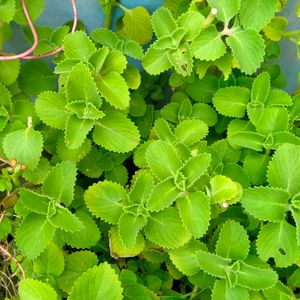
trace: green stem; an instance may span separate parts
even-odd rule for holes
[[[0,18],[0,53],[2,50],[4,37],[3,28],[3,22]]]
[[[292,30],[294,31],[287,32],[283,34],[283,37],[286,38],[292,37],[298,35],[300,35],[300,30]]]
[[[113,8],[111,7],[108,12],[107,12],[105,16],[104,27],[108,29],[110,29],[112,16],[112,12]]]
[[[128,10],[126,7],[119,3],[116,3],[116,7],[117,6],[120,8],[125,12],[129,12],[129,8]]]

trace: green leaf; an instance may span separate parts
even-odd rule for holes
[[[127,199],[127,195],[126,192],[122,186],[113,182],[106,181],[100,182],[89,187],[84,196],[85,201],[87,206],[92,213],[96,216],[111,224],[117,224],[120,217],[123,212],[123,208]]]
[[[0,101],[0,105],[7,109],[9,111],[10,111],[12,107],[11,96],[9,91],[0,81],[0,92],[1,96]]]
[[[220,20],[226,24],[228,24],[231,19],[237,14],[240,8],[240,0],[208,0],[208,4],[209,4],[211,8],[215,8],[217,9],[217,13],[216,17]]]
[[[274,222],[283,221],[285,218],[285,214],[288,208],[288,201],[291,195],[286,191],[275,188],[267,187],[260,186],[249,189],[244,190],[244,193],[241,202],[246,211],[255,217],[261,220],[266,221]]]
[[[274,90],[270,90],[270,92],[265,104],[268,106],[276,105],[283,106],[291,106],[293,105],[293,101],[290,95],[286,92],[282,90],[280,90],[272,89]],[[295,104],[295,108],[297,107]]]
[[[58,296],[54,289],[49,285],[47,283],[34,279],[28,278],[20,281],[19,286],[19,290],[18,288],[20,300],[38,300],[36,299],[43,300],[57,300]]]
[[[70,205],[73,199],[73,192],[75,184],[76,176],[77,169],[75,163],[70,161],[64,161],[54,166],[48,175],[43,185],[43,190],[44,194],[53,198],[58,202],[62,203],[66,205]]]
[[[277,187],[285,189],[292,195],[294,195],[300,192],[300,188],[299,184],[300,180],[300,146],[289,144],[285,144],[280,146],[274,155],[272,160],[269,164],[268,175],[267,174],[269,184],[274,187]]]
[[[231,259],[222,257],[202,250],[198,250],[196,253],[197,258],[199,267],[205,272],[213,276],[221,278],[225,278],[226,276],[226,270],[231,262]]]
[[[16,243],[19,249],[23,255],[31,259],[37,258],[40,254],[47,246],[51,239],[54,233],[55,229],[47,220],[45,216],[33,213],[29,213],[23,220],[16,232]]]
[[[112,105],[118,109],[124,110],[125,109],[129,106],[130,99],[129,90],[128,86],[125,80],[121,75],[114,71],[113,71],[104,76],[100,76],[102,77],[97,81],[97,86],[101,94],[105,99],[107,101]]]
[[[0,61],[0,80],[3,84],[7,86],[13,84],[16,80],[18,77],[20,69],[20,64],[19,60],[12,60],[10,61]],[[1,17],[1,7],[2,7],[0,3],[0,19]],[[8,1],[9,4],[9,2],[11,3],[15,1]]]
[[[101,66],[101,70],[100,74],[105,76],[106,75],[112,72],[115,72],[121,75],[126,68],[127,64],[127,60],[126,58],[121,51],[117,50],[111,50],[105,58],[105,60],[102,67]]]
[[[190,232],[193,237],[198,238],[202,237],[208,229],[210,218],[210,202],[207,196],[203,192],[200,191],[196,192],[187,193],[184,197],[177,199],[177,203],[180,215],[184,225],[185,225],[186,229]]]
[[[50,242],[47,247],[41,254],[34,262],[33,269],[34,267],[34,272],[40,275],[48,277],[52,276],[56,277],[60,276],[63,272],[65,264],[64,263],[64,258],[62,250],[53,242]]]
[[[227,220],[221,228],[218,240],[216,246],[216,254],[217,254],[223,257],[230,258],[234,260],[245,260],[248,255],[250,247],[250,243],[247,232],[239,223],[233,220]]]
[[[168,207],[179,197],[181,192],[175,184],[173,178],[167,178],[155,185],[149,198],[147,204],[147,208],[151,211],[158,211],[162,210],[167,207]]]
[[[102,102],[100,95],[99,97],[99,92],[89,69],[84,63],[79,63],[70,71],[68,79],[66,83],[66,94],[68,102],[79,100],[84,100],[93,103],[96,107],[100,107]]]
[[[206,250],[204,244],[199,241],[199,240],[192,239],[190,242],[183,246],[179,248],[173,249],[168,252],[171,260],[172,262],[176,267],[179,271],[186,275],[191,276],[195,274],[200,271],[200,268],[198,262],[197,256],[196,254],[197,250]]]
[[[148,166],[156,177],[162,180],[172,176],[174,177],[179,168],[181,167],[182,163],[174,147],[167,142],[159,141],[153,141],[148,147],[146,153],[146,158]]]
[[[100,73],[103,66],[109,53],[110,53],[109,48],[105,47],[102,47],[96,51],[90,56],[89,61],[93,66],[95,69],[95,73],[98,74]],[[106,29],[102,28],[104,29],[102,30],[108,30]],[[99,30],[101,30],[100,28]]]
[[[95,45],[93,43],[84,31],[77,31],[76,32],[66,35],[63,41],[64,51],[66,58],[77,59],[81,61],[88,62],[88,60],[91,55],[96,49]]]
[[[222,88],[217,91],[214,95],[212,100],[215,107],[218,112],[224,116],[240,118],[244,117],[246,110],[247,105],[250,97],[250,93],[248,89],[243,87],[231,86],[233,87]]]
[[[117,34],[114,32],[106,28],[97,28],[91,32],[91,36],[94,41],[103,45],[114,49],[116,48],[118,43],[120,40]],[[100,51],[105,48],[106,47],[104,47],[100,49]]]
[[[57,63],[56,68],[55,66],[54,73],[57,74],[63,74],[70,73],[70,72],[80,61],[77,59],[66,59],[61,62]]]
[[[176,138],[171,129],[168,122],[164,119],[162,118],[160,118],[156,120],[154,126],[154,130],[159,139],[165,142],[174,143],[176,140]]]
[[[0,5],[0,20],[1,18],[4,22],[8,23],[12,21],[15,14],[16,8],[16,4],[15,0],[10,0],[6,1],[2,1]]]
[[[255,132],[251,132],[243,131],[244,132],[239,132],[228,136],[228,140],[231,146],[236,146],[243,147],[251,149],[258,151],[262,151],[264,146],[265,140],[266,137],[263,135]]]
[[[194,118],[199,119],[205,122],[208,126],[212,126],[216,124],[217,120],[217,114],[213,107],[205,103],[197,103],[193,105],[192,109],[191,118]]]
[[[41,133],[31,128],[23,129],[9,133],[4,137],[3,142],[3,148],[4,152],[8,159],[12,159],[14,158],[20,163],[24,164],[27,168],[31,170],[36,168],[40,159],[42,153],[43,145],[43,141]]]
[[[79,300],[83,299],[100,300],[104,299],[111,300],[123,300],[122,294],[123,290],[122,289],[121,284],[113,268],[109,264],[105,262],[86,271],[82,276],[78,278],[74,285],[68,300]]]
[[[249,293],[247,289],[238,286],[230,287],[226,281],[224,280],[217,280],[214,285],[212,292],[212,300],[217,300],[221,299],[228,300],[238,300],[242,299],[245,300],[249,300]]]
[[[130,65],[128,65],[124,71],[123,74],[125,80],[129,88],[132,89],[137,90],[141,83],[141,75],[138,68],[134,66]]]
[[[148,48],[148,49],[142,61],[142,65],[145,70],[146,71],[151,75],[157,75],[169,69],[172,65],[168,58],[168,51],[163,50],[159,50],[155,48],[155,43]]]
[[[169,207],[159,212],[152,213],[144,230],[146,237],[152,242],[162,247],[169,248],[176,248],[181,246],[185,244],[191,237],[183,225],[178,212],[175,207]]]
[[[181,143],[185,144],[186,146],[190,146],[198,142],[206,136],[208,132],[208,128],[207,124],[203,121],[195,119],[191,119],[189,120],[185,120],[179,123],[175,129],[174,133],[177,138],[178,142]]]
[[[238,280],[237,281],[237,285],[239,285],[243,287],[245,287],[251,290],[260,290],[267,289],[275,285],[278,280],[278,276],[276,272],[271,269],[263,269],[247,264],[244,262],[240,261],[239,264],[240,267],[238,272],[237,273]]]
[[[47,91],[40,94],[37,98],[35,102],[35,109],[36,113],[41,120],[46,124],[51,127],[59,129],[64,129],[65,127],[66,119],[68,115],[67,111],[65,110],[65,106],[67,102],[64,95],[53,92]]]
[[[290,209],[291,212],[294,220],[296,224],[296,230],[297,240],[297,244],[300,245],[300,213],[299,204],[297,202],[300,200],[292,200],[292,205]]]
[[[130,202],[137,204],[143,204],[147,203],[147,201],[152,191],[154,186],[154,182],[153,178],[150,174],[146,173],[140,173],[133,183],[130,191],[128,195],[130,200]]]
[[[76,210],[75,216],[80,222],[84,226],[82,226],[80,231],[72,232],[68,231],[60,231],[61,237],[65,243],[73,248],[78,248],[76,249],[85,248],[89,248],[96,245],[99,241],[101,237],[101,233],[96,223],[90,214],[84,211]]]
[[[94,120],[88,119],[81,119],[79,118],[75,115],[70,115],[67,119],[66,124],[65,135],[65,139],[66,145],[69,149],[73,150],[79,148],[84,142],[88,134],[92,129],[94,125]]]
[[[259,33],[252,29],[247,29],[243,31],[236,31],[225,40],[231,49],[235,58],[236,58],[240,68],[242,72],[250,75],[254,73],[259,67],[261,62],[263,61],[263,57],[265,53],[265,46],[263,38],[261,37]],[[252,19],[255,19],[252,14]]]
[[[65,207],[56,205],[56,210],[55,214],[50,217],[48,217],[48,221],[55,227],[68,232],[76,232],[81,230],[85,227],[84,226],[80,220],[66,208]]]
[[[285,17],[281,16],[275,16],[271,21],[263,30],[267,38],[273,41],[280,41],[284,34],[288,25],[288,21]]]
[[[267,25],[271,20],[278,8],[278,0],[267,0],[263,2],[259,1],[245,0],[241,3],[240,13],[239,11],[240,21],[244,29],[251,28],[259,31]]]
[[[47,215],[49,203],[49,202],[53,199],[49,197],[44,195],[39,194],[33,191],[28,189],[22,188],[19,193],[20,197],[20,201],[26,206],[26,208],[33,212],[44,215]]]
[[[256,243],[257,252],[259,256],[263,261],[267,261],[270,257],[274,258],[277,267],[285,268],[291,265],[296,262],[299,256],[299,248],[297,245],[296,231],[295,227],[289,224],[285,221],[282,222],[265,224],[259,234]]]
[[[132,9],[124,9],[125,13],[122,20],[123,26],[121,32],[131,39],[136,41],[141,44],[146,44],[151,41],[152,35],[151,17],[149,13],[143,6],[138,6]]]
[[[119,112],[111,112],[102,119],[96,123],[95,128],[93,134],[93,139],[96,144],[100,145],[106,149],[111,151],[116,152],[122,153],[131,151],[138,145],[140,137],[138,130],[134,123],[121,113]]]
[[[79,252],[74,252],[65,256],[65,267],[63,272],[61,276],[56,279],[59,287],[65,292],[70,293],[75,282],[80,276],[90,268],[98,264],[98,259],[94,252],[86,251],[77,251]]]
[[[163,36],[170,35],[177,27],[177,25],[170,11],[163,7],[161,7],[155,11],[152,16],[152,22],[155,34],[156,34],[157,38],[159,38]]]
[[[144,55],[143,48],[135,41],[130,40],[125,42],[123,50],[123,53],[129,56],[140,60],[142,59]]]
[[[271,80],[270,76],[268,72],[261,72],[256,78],[253,83],[251,93],[251,101],[254,102],[258,102],[265,103],[269,95],[270,91],[270,80]]]
[[[222,56],[226,53],[226,46],[222,40],[220,35],[218,31],[216,30],[215,26],[211,26],[201,31],[199,35],[194,39],[191,45],[191,50],[194,56],[199,59],[207,61],[211,61],[216,60]]]
[[[43,10],[45,5],[45,2],[42,0],[33,0],[28,3],[26,3],[27,10],[30,17],[32,21],[34,21],[39,17]],[[27,24],[27,19],[26,21],[25,15],[23,11],[21,1],[16,1],[16,13],[14,17],[14,21],[21,25],[23,25]]]
[[[130,213],[124,212],[120,217],[118,225],[118,229],[120,237],[120,239],[123,243],[128,249],[132,249],[135,246],[137,237],[140,230],[145,226],[147,222],[147,218],[145,216],[139,215],[135,215]]]
[[[31,96],[37,96],[44,91],[48,91],[55,90],[57,85],[55,76],[46,62],[41,60],[33,60],[28,62],[27,62],[21,66],[21,68],[18,80],[21,90]]]

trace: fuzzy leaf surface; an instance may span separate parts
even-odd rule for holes
[[[48,284],[44,282],[35,279],[29,278],[20,281],[19,286],[19,292],[20,300],[38,300],[36,299],[43,300],[57,300],[58,296],[54,289]]]
[[[171,13],[167,8],[161,7],[154,12],[152,16],[152,22],[155,34],[159,38],[163,36],[170,35],[177,27],[177,25]]]
[[[212,300],[217,300],[221,299],[228,300],[238,300],[242,299],[245,300],[249,300],[249,293],[247,289],[246,288],[238,287],[239,286],[230,287],[225,280],[217,280],[214,285],[212,293]]]

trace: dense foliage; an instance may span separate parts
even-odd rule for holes
[[[0,299],[51,300],[66,298],[70,300],[189,299],[239,300],[255,299],[278,300],[298,298],[300,285],[299,259],[300,251],[300,95],[290,95],[284,91],[285,78],[276,62],[280,55],[279,41],[285,37],[299,44],[299,32],[286,32],[287,20],[278,14],[287,3],[277,0],[168,0],[151,15],[144,7],[128,8],[113,0],[100,0],[107,17],[104,28],[96,29],[89,35],[82,29],[70,34],[69,24],[56,29],[36,26],[40,42],[33,54],[38,55],[52,51],[63,44],[64,50],[53,59],[55,65],[52,70],[44,60],[18,61],[0,61],[0,158],[2,163],[0,178]],[[32,39],[18,0],[0,0],[0,47],[11,38],[11,22],[19,24],[28,40]],[[43,10],[44,0],[27,1],[29,13],[34,21]],[[114,32],[110,30],[111,15],[116,6],[125,11]]]

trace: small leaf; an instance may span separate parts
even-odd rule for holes
[[[210,61],[216,60],[222,56],[226,53],[226,46],[222,40],[220,35],[218,31],[216,30],[215,26],[211,26],[201,31],[199,35],[194,39],[191,45],[191,50],[194,56],[199,59],[203,60]]]
[[[165,210],[151,214],[147,224],[144,229],[145,234],[148,239],[152,242],[162,247],[169,248],[176,248],[181,246],[185,244],[191,237],[183,225],[178,212],[175,207],[169,207],[165,209]]]
[[[286,92],[282,90],[278,90],[274,89],[272,90],[271,90],[265,104],[268,106],[276,105],[281,106],[291,106],[293,105],[293,101],[290,95]]]
[[[87,206],[92,213],[96,216],[111,224],[117,224],[119,218],[123,212],[123,207],[127,199],[127,194],[122,186],[113,182],[105,181],[103,182],[99,182],[89,187],[84,196],[85,201]]]
[[[121,32],[131,39],[136,41],[142,44],[146,44],[150,41],[152,37],[152,33],[151,18],[149,13],[143,6],[138,6],[132,9],[126,9],[123,19],[122,18],[123,26]]]
[[[225,116],[232,117],[240,118],[244,117],[246,110],[247,105],[250,97],[250,93],[249,90],[243,87],[231,86],[233,87],[222,88],[217,91],[214,95],[212,100],[215,107],[218,112]]]
[[[254,102],[258,102],[265,103],[269,95],[270,89],[270,80],[271,80],[270,76],[268,72],[261,72],[256,78],[253,83],[251,93],[251,101]]]
[[[153,141],[148,147],[146,153],[146,157],[147,163],[154,175],[158,178],[162,180],[172,176],[174,177],[178,169],[181,167],[182,163],[174,147],[168,143],[161,141]]]
[[[216,254],[217,254],[223,257],[230,258],[234,260],[245,260],[248,255],[250,247],[250,243],[247,232],[239,223],[233,220],[227,220],[221,228],[218,240],[216,246]]]
[[[38,300],[36,299],[43,300],[57,300],[58,296],[54,289],[48,284],[35,279],[28,278],[20,281],[19,286],[19,292],[20,300]]]
[[[15,14],[16,8],[16,4],[15,0],[10,0],[2,2],[1,1],[0,8],[0,20],[1,18],[4,22],[9,23],[12,21]]]
[[[177,27],[177,25],[170,11],[163,7],[161,7],[155,11],[152,16],[152,22],[155,34],[156,34],[157,38],[159,38],[163,36],[170,35]]]
[[[45,4],[43,0],[33,0],[28,3],[26,3],[27,10],[30,17],[32,21],[34,21],[39,17],[42,12],[44,8]],[[22,9],[22,5],[20,1],[16,1],[16,13],[14,17],[14,21],[21,25],[27,24],[27,19],[26,21],[25,15]]]
[[[159,138],[161,140],[165,142],[174,143],[176,140],[176,138],[171,129],[168,122],[165,119],[161,118],[160,118],[155,121],[154,128],[156,134]]]
[[[117,112],[111,112],[106,116],[102,119],[96,123],[95,128],[93,134],[93,139],[96,144],[100,145],[106,149],[112,151],[122,153],[128,152],[134,149],[138,145],[140,137],[138,130],[134,123],[121,113],[116,111]]]
[[[36,168],[40,159],[42,153],[43,145],[43,141],[41,133],[31,128],[23,129],[9,133],[4,137],[3,142],[3,148],[4,152],[8,159],[12,159],[14,158],[20,163],[24,164],[27,168],[31,170]]]
[[[3,84],[7,86],[13,84],[17,79],[19,74],[20,68],[20,62],[19,60],[15,60],[7,61],[3,60],[5,61],[0,61],[0,80]],[[0,19],[1,17],[1,12],[2,6],[0,3]],[[14,1],[15,0],[11,1],[6,2],[8,3],[13,3]]]
[[[266,137],[264,135],[254,132],[249,132],[243,131],[245,132],[239,132],[228,137],[228,140],[231,146],[238,146],[247,148],[252,149],[258,151],[262,151],[264,146],[265,140]]]
[[[224,280],[217,280],[214,285],[212,293],[212,300],[217,300],[221,299],[228,300],[238,300],[242,299],[245,300],[249,300],[249,293],[247,289],[238,286],[230,287],[226,281]]]
[[[145,204],[147,201],[153,189],[154,183],[153,177],[150,174],[146,173],[140,173],[133,183],[130,191],[128,195],[131,202],[137,204]]]
[[[107,75],[112,72],[115,72],[119,74],[122,74],[126,68],[127,64],[127,60],[125,56],[121,51],[117,50],[111,50],[107,55],[105,58],[104,62],[99,73],[104,76]]]
[[[281,16],[275,16],[271,21],[263,30],[267,38],[273,41],[280,41],[284,34],[288,25],[288,21],[285,17]]]
[[[12,105],[11,96],[9,91],[0,81],[0,95],[1,93],[0,105],[7,109],[7,111],[10,111],[12,107]]]
[[[220,20],[226,24],[228,24],[231,19],[237,14],[240,8],[240,0],[208,0],[208,4],[209,4],[211,8],[213,8],[217,9],[217,13],[216,17]]]
[[[122,294],[123,290],[122,289],[121,284],[113,268],[109,264],[105,262],[86,271],[82,276],[78,278],[74,285],[70,295],[68,299],[71,300],[92,299],[96,299],[119,300],[123,299]]]
[[[239,31],[235,32],[226,39],[227,43],[231,49],[235,58],[236,58],[242,72],[250,75],[254,73],[260,65],[263,60],[263,58],[265,51],[265,46],[264,41],[258,32],[252,29],[247,29],[243,31]],[[255,19],[252,14],[250,18]]]

